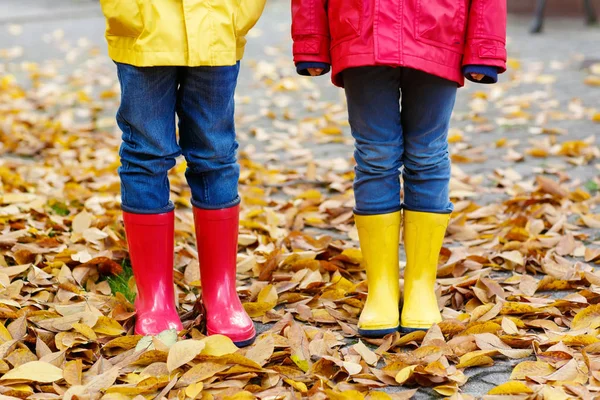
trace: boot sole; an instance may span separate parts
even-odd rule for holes
[[[358,328],[358,334],[364,337],[375,338],[379,338],[398,331],[399,327],[398,326],[393,328],[377,329],[364,329]]]
[[[254,343],[256,338],[256,336],[246,340],[241,341],[233,342],[237,347],[245,347],[250,345]]]
[[[426,328],[418,328],[402,327],[401,325],[400,330],[400,332],[406,334],[419,331],[427,332],[430,329]]]

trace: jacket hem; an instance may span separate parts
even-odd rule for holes
[[[129,48],[116,47],[109,44],[108,49],[109,56],[113,61],[140,67],[165,66],[185,66],[189,67],[204,66],[231,66],[236,64],[242,57],[244,53],[244,48],[238,48],[232,51],[210,51],[206,58],[192,57],[196,59],[191,63],[190,55],[187,51],[183,52],[179,51],[170,52],[152,51],[143,52]]]
[[[335,61],[333,65],[332,81],[335,86],[343,87],[343,78],[342,73],[345,69],[358,67],[373,66],[407,67],[422,71],[435,76],[455,82],[460,87],[464,86],[464,76],[462,75],[461,66],[451,67],[424,59],[413,55],[404,54],[402,58],[403,62],[399,63],[380,61],[376,60],[373,54],[367,53],[361,54],[349,54],[339,57],[332,57]]]

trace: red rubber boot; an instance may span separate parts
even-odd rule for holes
[[[253,322],[245,311],[241,303],[236,290],[236,266],[239,218],[239,205],[229,208],[214,210],[207,210],[194,207],[194,215],[197,240],[202,288],[202,296],[207,315],[207,335],[220,334],[228,336],[239,348],[253,343],[256,334]]]
[[[173,276],[174,240],[174,211],[161,214],[135,214],[124,212],[123,217],[131,261],[137,288],[137,294],[135,305],[137,316],[135,328],[135,335],[156,335],[165,330],[172,329],[182,330],[183,328],[175,306],[175,300]]]

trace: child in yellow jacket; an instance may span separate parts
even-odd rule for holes
[[[202,282],[202,297],[207,313],[207,334],[224,334],[241,346],[251,343],[256,335],[253,323],[244,310],[237,295],[235,277],[239,212],[237,148],[234,125],[234,93],[247,34],[261,16],[266,0],[220,0],[216,1],[184,0],[100,0],[106,20],[106,35],[110,57],[115,61],[121,88],[121,104],[117,114],[117,122],[122,131],[120,179],[124,222],[138,294],[136,300],[137,317],[135,330],[137,334],[152,335],[167,329],[183,329],[175,305],[173,278],[173,257],[174,205],[170,203],[168,173],[182,153],[187,161],[186,177],[191,188]],[[176,116],[178,117],[179,142],[176,137]]]

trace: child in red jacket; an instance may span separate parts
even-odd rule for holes
[[[402,331],[425,330],[442,320],[434,289],[439,254],[453,207],[449,199],[450,164],[447,134],[457,88],[464,84],[464,78],[481,83],[496,83],[498,74],[506,70],[506,0],[292,0],[293,23],[292,28],[294,60],[300,75],[320,75],[332,69],[332,83],[345,89],[352,135],[355,139],[355,217],[368,280],[368,296],[358,324],[360,335],[376,337],[393,332],[400,327]],[[404,216],[404,242],[407,260],[405,272],[402,314],[400,319],[399,302],[398,252],[401,210]],[[400,197],[400,172],[404,182],[404,201]]]

